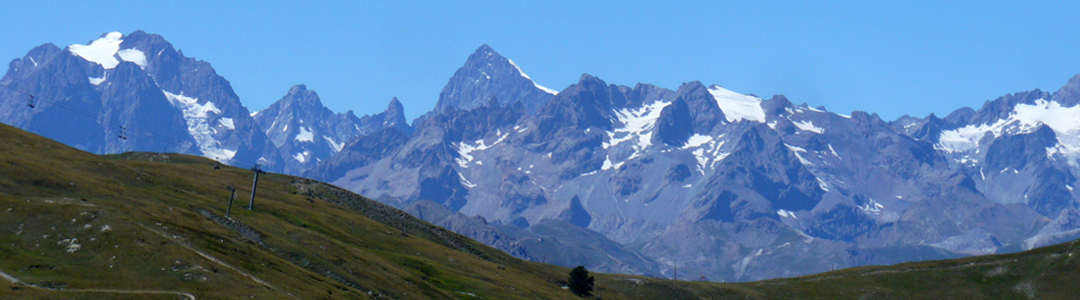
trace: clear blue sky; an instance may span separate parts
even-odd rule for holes
[[[695,80],[765,97],[783,93],[795,103],[807,103],[845,114],[857,109],[877,113],[890,120],[905,114],[924,116],[932,112],[944,115],[962,106],[980,107],[984,101],[1008,93],[1033,89],[1056,90],[1080,70],[1080,1],[1041,2],[1017,1],[977,1],[962,3],[879,1],[678,2],[570,1],[471,1],[452,2],[366,1],[315,2],[299,1],[214,1],[4,1],[0,6],[0,60],[21,57],[34,46],[49,42],[62,46],[91,41],[106,32],[143,30],[162,35],[188,56],[208,61],[230,82],[248,109],[261,110],[280,97],[294,84],[304,83],[318,92],[327,106],[336,111],[354,110],[358,115],[378,113],[394,95],[403,101],[409,120],[433,108],[439,93],[451,75],[479,45],[486,43],[517,63],[539,84],[559,90],[575,82],[583,72],[593,74],[610,83],[629,85],[642,82],[675,89],[682,83]]]

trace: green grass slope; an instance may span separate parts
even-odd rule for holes
[[[245,210],[253,175],[249,170],[227,167],[215,170],[213,161],[184,155],[139,154],[98,157],[4,125],[0,129],[0,271],[39,289],[0,280],[9,287],[0,292],[0,297],[37,298],[39,294],[54,294],[60,298],[184,298],[181,294],[153,294],[148,291],[171,291],[192,294],[200,299],[279,298],[471,299],[552,299],[572,296],[556,284],[564,276],[559,268],[517,260],[497,250],[413,218],[400,211],[318,182],[273,174],[261,175],[254,211]],[[229,193],[226,186],[236,186],[238,198],[232,210],[232,219],[224,217]],[[82,291],[86,289],[113,290],[118,292]],[[123,294],[118,291],[145,291],[137,294]],[[65,289],[56,293],[42,288]]]
[[[261,175],[254,211],[246,210],[253,174],[248,170],[224,166],[216,170],[214,161],[185,155],[137,153],[106,156],[92,155],[0,123],[0,273],[0,299],[542,299],[576,299],[563,287],[569,269],[518,260],[504,253],[412,217],[403,212],[327,184],[273,173]],[[607,299],[1006,299],[1070,299],[1080,294],[1080,263],[1074,257],[1079,245],[1074,242],[1016,254],[843,270],[806,277],[734,284],[667,280],[625,275],[596,274],[598,298]],[[231,218],[224,218],[230,185],[238,191]]]

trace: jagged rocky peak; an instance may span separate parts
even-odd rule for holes
[[[43,67],[45,63],[53,58],[54,56],[62,51],[60,48],[51,43],[47,43],[34,48],[30,51],[22,58],[16,58],[9,63],[8,71],[1,82],[6,83],[13,79],[8,76],[19,76],[19,74],[26,74],[39,68]]]
[[[533,113],[540,110],[557,92],[539,85],[534,82],[512,61],[500,55],[488,45],[484,44],[468,57],[464,65],[456,71],[440,94],[434,113],[442,113],[452,109],[467,110],[482,106],[489,98],[494,97],[499,100],[501,105],[506,105],[521,101],[528,112]]]
[[[404,107],[397,97],[393,97],[389,103],[387,108],[384,112],[380,113],[381,117],[380,129],[383,128],[394,128],[406,134],[411,134],[413,130],[406,120],[404,113]]]
[[[404,108],[402,104],[397,97],[393,97],[389,103],[387,109],[383,112],[387,115],[386,121],[395,123],[400,124],[405,122],[404,112]]]
[[[724,123],[727,117],[714,95],[700,81],[694,81],[682,85],[676,93],[689,107],[694,133],[708,134],[718,125]]]
[[[317,93],[312,90],[308,90],[306,84],[299,84],[292,87],[282,99],[289,102],[297,104],[301,107],[313,107],[324,108]]]
[[[1080,104],[1080,74],[1078,74],[1069,79],[1065,85],[1053,94],[1053,100],[1060,103],[1064,106],[1069,107]]]

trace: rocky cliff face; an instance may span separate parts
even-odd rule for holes
[[[163,151],[196,154],[239,165],[254,163],[262,151],[266,139],[225,79],[217,75],[208,63],[185,57],[160,36],[138,31],[126,36],[116,32],[106,34],[86,45],[72,45],[61,49],[49,43],[34,49],[23,58],[12,61],[2,83],[6,88],[0,91],[1,107],[0,121],[29,130],[94,153],[114,153],[126,151]]]
[[[306,85],[298,85],[291,88],[286,95],[267,108],[254,114],[256,122],[269,138],[260,162],[267,170],[289,174],[301,174],[314,168],[320,161],[327,160],[342,150],[349,141],[385,128],[393,128],[404,133],[411,133],[411,128],[405,121],[402,104],[395,98],[391,101],[387,110],[378,114],[358,118],[351,111],[335,114],[323,105],[317,93],[307,89]]]
[[[356,163],[334,163],[338,171],[314,176],[403,207],[427,199],[468,216],[481,216],[487,223],[537,229],[538,223],[562,229],[541,232],[564,232],[572,227],[595,232],[643,259],[641,265],[608,265],[600,270],[669,274],[677,264],[685,275],[731,280],[749,280],[806,274],[844,267],[1003,252],[1028,248],[1036,236],[1048,240],[1074,229],[1046,229],[1040,236],[1032,235],[1077,202],[1070,189],[1074,170],[1056,161],[1068,161],[1068,145],[1060,146],[1062,133],[1050,119],[1038,121],[1019,112],[1028,109],[1068,109],[1063,100],[1068,92],[1020,94],[993,101],[980,111],[961,109],[944,119],[906,117],[890,123],[873,114],[856,112],[849,116],[793,103],[781,95],[767,100],[692,81],[674,91],[643,84],[632,87],[613,85],[586,74],[531,113],[523,100],[519,106],[500,98],[477,108],[434,110],[412,137],[384,131],[367,138],[393,140],[391,151],[366,146],[365,151],[342,151]],[[977,147],[959,148],[957,135],[971,137],[971,128],[1001,128],[1020,127],[966,140]],[[562,245],[585,253],[580,242]]]

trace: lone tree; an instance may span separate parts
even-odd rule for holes
[[[580,297],[586,297],[592,295],[595,279],[589,275],[588,270],[583,266],[576,266],[569,274],[568,287],[571,292]]]

